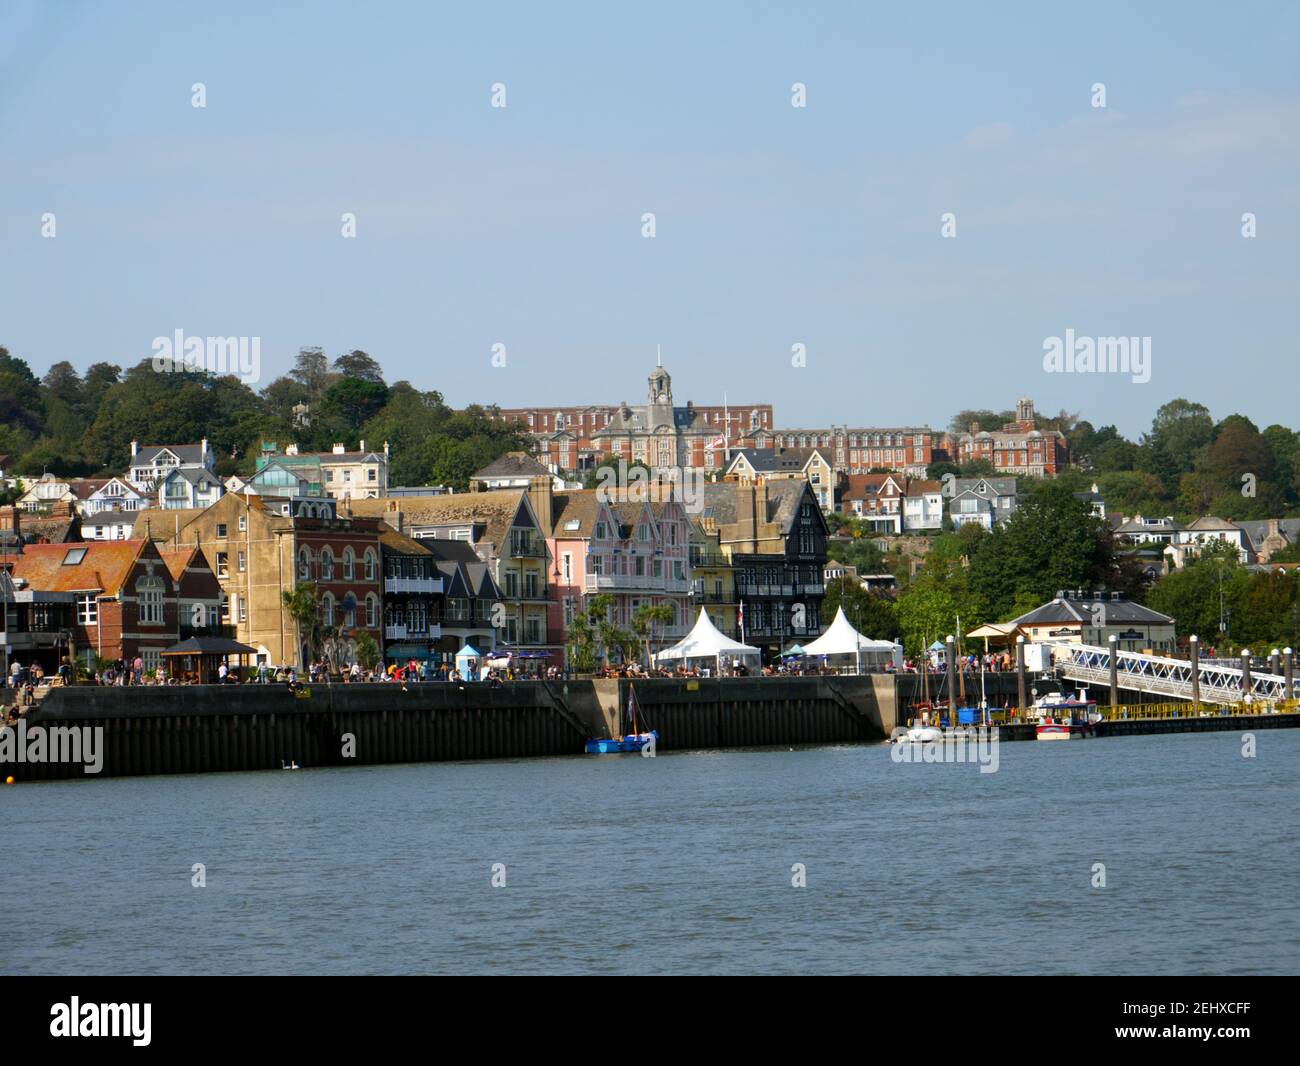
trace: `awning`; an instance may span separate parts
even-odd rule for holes
[[[161,654],[165,656],[184,656],[253,655],[257,655],[257,649],[225,637],[198,636],[189,638],[165,650]]]
[[[432,658],[438,654],[437,649],[431,649],[427,644],[401,643],[389,644],[385,652],[385,658],[394,659],[414,659]]]

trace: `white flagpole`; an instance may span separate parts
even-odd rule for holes
[[[729,467],[730,461],[729,438],[729,411],[727,401],[727,395],[724,391],[724,454],[726,466]]]

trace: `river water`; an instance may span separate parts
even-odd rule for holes
[[[1300,731],[1259,731],[1255,758],[1244,758],[1242,734],[1224,733],[1000,745],[998,772],[981,774],[973,764],[899,765],[884,745],[571,758],[36,783],[0,788],[0,883],[9,916],[0,946],[0,973],[161,973],[1293,973],[1300,969]],[[206,887],[193,887],[195,863],[205,865]],[[801,863],[807,887],[791,885]]]

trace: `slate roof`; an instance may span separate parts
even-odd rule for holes
[[[767,498],[767,514],[757,516],[760,522],[775,522],[782,534],[788,534],[793,529],[800,505],[806,493],[812,499],[808,484],[805,480],[792,479],[766,482]],[[749,493],[756,491],[754,486],[725,482],[706,482],[704,486],[702,517],[712,518],[718,526],[737,524],[740,506],[749,507]]]
[[[801,472],[818,448],[745,448],[739,449],[732,465],[742,456],[757,473],[792,473]]]
[[[1094,604],[1102,604],[1105,609],[1105,620],[1107,625],[1132,623],[1173,625],[1174,619],[1149,608],[1126,599],[1111,599],[1107,593],[1100,592],[1093,594],[1085,593],[1083,599],[1068,594],[1063,598],[1059,596],[1037,608],[1012,620],[1012,624],[1022,626],[1052,624],[1091,623],[1093,615],[1090,607]]]
[[[526,477],[551,477],[549,469],[526,452],[514,451],[505,454],[472,475],[471,480]]]
[[[159,454],[165,451],[173,453],[183,463],[202,465],[204,460],[204,456],[201,444],[178,445],[172,444],[166,445],[152,444],[139,446],[136,454],[131,460],[129,466],[134,467],[152,464]]]

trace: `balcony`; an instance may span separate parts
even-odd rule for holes
[[[533,536],[512,536],[510,543],[510,553],[513,558],[546,558],[546,543],[541,537]]]
[[[404,625],[385,625],[384,630],[385,641],[415,640],[420,641],[435,641],[441,639],[441,624],[432,624],[422,629],[418,629]]]
[[[605,590],[614,591],[624,590],[629,591],[686,592],[689,586],[686,578],[675,578],[665,575],[657,577],[650,575],[604,574],[589,574],[585,574],[584,585],[585,591],[592,592]]]
[[[444,590],[443,578],[439,577],[385,577],[384,590],[386,594],[441,594]]]

